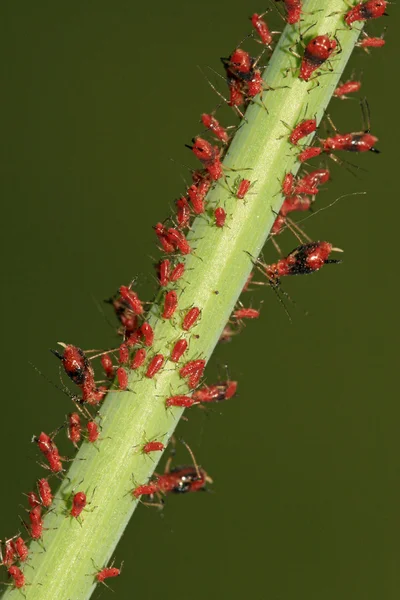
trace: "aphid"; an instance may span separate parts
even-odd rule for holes
[[[312,74],[323,64],[329,59],[337,47],[337,42],[335,39],[331,39],[326,35],[320,35],[312,39],[305,48],[300,68],[299,79],[306,81],[310,79]]]
[[[239,320],[244,319],[255,319],[259,318],[260,314],[260,311],[252,308],[247,308],[243,307],[234,311],[232,316],[235,318]]]
[[[13,539],[14,538],[5,541],[5,543],[4,554],[0,553],[1,560],[0,564],[9,567],[13,564],[16,558],[16,550]]]
[[[224,227],[226,220],[227,215],[226,214],[225,210],[221,207],[217,207],[214,211],[215,222],[216,226],[220,228]]]
[[[223,176],[222,167],[220,160],[220,148],[217,146],[213,146],[207,141],[200,137],[193,138],[193,146],[189,146],[197,158],[203,163],[204,167],[213,181],[216,181]]]
[[[348,80],[348,81],[344,83],[339,85],[334,91],[333,96],[342,99],[347,99],[347,94],[354,93],[358,92],[361,87],[361,81],[352,80]]]
[[[194,184],[188,188],[188,195],[193,207],[193,211],[194,211],[196,215],[203,214],[205,210],[205,198],[209,190],[211,184],[207,179],[203,179],[200,183],[196,185]]]
[[[95,382],[93,369],[83,351],[76,346],[60,343],[64,349],[62,356],[58,351],[52,350],[54,355],[61,360],[66,373],[70,378],[82,391],[82,399],[78,402],[94,405],[98,404],[105,397],[105,390],[101,388],[97,388]]]
[[[186,331],[190,330],[195,324],[200,315],[201,311],[198,307],[193,307],[193,308],[189,310],[185,316],[182,324],[182,328]]]
[[[378,18],[384,15],[386,15],[385,11],[388,3],[386,0],[369,0],[365,2],[360,2],[355,6],[349,10],[346,14],[344,18],[345,22],[351,27],[352,23],[359,21],[365,21]]]
[[[182,338],[176,342],[173,349],[171,353],[170,360],[174,362],[178,362],[188,347],[188,343],[186,339]]]
[[[183,275],[185,270],[185,264],[181,262],[181,263],[176,264],[176,266],[172,269],[170,277],[170,282],[175,282],[179,280]]]
[[[282,228],[286,223],[286,217],[289,213],[297,211],[305,211],[309,210],[312,204],[312,199],[304,196],[297,195],[295,196],[291,196],[286,198],[275,221],[271,230],[271,235],[275,235],[280,232]]]
[[[121,573],[121,568],[111,567],[108,567],[104,568],[96,574],[96,578],[98,582],[103,583],[104,583],[105,579],[118,577]]]
[[[78,413],[70,413],[68,420],[68,436],[72,443],[76,446],[80,442],[81,438],[81,421],[80,417]]]
[[[70,513],[71,517],[77,518],[79,517],[86,506],[87,502],[86,494],[83,492],[77,492],[73,497],[72,503],[72,507]]]
[[[119,367],[116,372],[118,382],[118,386],[120,390],[126,390],[128,386],[128,374],[124,367]]]
[[[199,389],[194,392],[192,398],[198,402],[203,403],[212,402],[216,402],[229,399],[233,397],[236,393],[237,389],[237,381],[227,381],[227,382],[220,384],[209,386],[205,386]]]
[[[164,307],[162,315],[163,319],[170,319],[174,314],[177,308],[178,304],[178,298],[176,292],[172,290],[166,293],[164,301]]]
[[[48,461],[50,470],[55,473],[59,472],[63,470],[62,465],[62,460],[59,454],[58,448],[50,437],[42,431],[38,438],[34,437],[33,441],[37,443],[40,450]]]
[[[38,497],[35,492],[29,492],[27,495],[29,505],[33,508],[34,508],[41,505],[41,503]]]
[[[330,173],[328,169],[319,169],[313,171],[297,181],[294,187],[294,194],[300,194],[315,195],[319,192],[318,186],[322,185],[328,182],[330,178]],[[295,210],[299,210],[297,207]]]
[[[245,100],[244,95],[241,88],[241,83],[233,78],[228,78],[229,98],[228,105],[234,108],[236,108],[243,105]]]
[[[201,116],[202,124],[208,129],[213,132],[216,137],[221,141],[226,144],[229,140],[229,136],[225,128],[221,126],[217,119],[214,116],[204,113]]]
[[[146,358],[147,353],[145,349],[141,348],[142,349],[138,349],[133,358],[130,367],[133,370],[140,368],[143,364]]]
[[[168,408],[173,406],[174,407],[188,408],[192,406],[197,403],[195,399],[191,397],[184,395],[176,395],[170,397],[166,399],[166,407]]]
[[[159,371],[162,367],[164,363],[164,356],[160,354],[156,354],[151,361],[149,365],[145,375],[149,378],[153,378]]]
[[[121,324],[123,328],[123,332],[124,336],[128,336],[137,328],[137,324],[138,318],[131,310],[129,306],[120,296],[116,296],[108,300],[105,302],[112,304],[116,315]]]
[[[367,36],[369,35],[364,32],[363,33],[364,37],[361,41],[356,44],[357,46],[363,48],[368,54],[369,52],[368,48],[379,48],[383,47],[386,43],[385,39],[384,38],[384,34],[383,34],[379,37],[373,37]]]
[[[169,239],[166,229],[162,223],[157,223],[154,227],[155,232],[162,246],[163,250],[167,253],[171,253],[175,251],[175,246]]]
[[[336,133],[334,136],[321,140],[323,145],[323,151],[329,153],[334,150],[338,151],[339,150],[353,152],[365,152],[370,151],[376,153],[381,152],[373,146],[379,139],[371,134],[370,133],[368,128],[366,131],[362,132],[349,133],[345,134]]]
[[[265,13],[261,15],[254,13],[251,18],[252,25],[260,37],[261,43],[267,46],[270,46],[272,42],[272,34],[269,29],[268,25],[262,17],[263,17]]]
[[[182,254],[186,255],[191,252],[191,248],[185,237],[182,232],[178,231],[178,230],[173,228],[169,228],[167,233],[168,239]]]
[[[42,510],[41,506],[36,506],[29,512],[30,526],[30,534],[32,539],[36,540],[41,539],[43,532],[43,527]]]
[[[187,198],[182,196],[178,199],[176,203],[177,209],[177,215],[176,215],[178,226],[182,229],[189,226],[190,220],[190,208]]]
[[[142,449],[143,453],[148,454],[153,452],[162,451],[166,448],[162,442],[154,441],[150,441],[145,444]]]
[[[13,581],[15,588],[20,589],[25,586],[25,577],[23,573],[17,566],[13,565],[8,568],[8,574],[13,580]]]
[[[22,537],[17,537],[13,543],[15,550],[16,553],[19,561],[24,562],[27,560],[29,553],[28,547],[26,545]]]
[[[114,376],[114,367],[110,355],[106,353],[101,356],[101,364],[103,368],[103,370],[107,378],[112,379]]]
[[[295,181],[294,175],[291,173],[287,173],[284,178],[282,185],[282,194],[285,196],[289,196],[293,194],[294,181]]]
[[[290,142],[294,145],[297,145],[302,138],[306,137],[316,131],[317,125],[316,119],[307,119],[304,120],[294,127],[289,137]]]
[[[144,310],[142,303],[136,293],[132,291],[129,287],[125,286],[121,286],[119,289],[120,296],[130,307],[134,314],[139,315],[143,314]]]
[[[286,20],[288,24],[294,24],[299,22],[301,18],[302,6],[302,0],[283,0],[285,7],[287,15]]]
[[[154,333],[153,329],[149,323],[145,322],[141,325],[141,326],[139,331],[141,336],[144,338],[144,343],[146,347],[150,347],[153,345],[154,339]]]
[[[170,272],[170,261],[167,259],[163,259],[165,260],[160,261],[157,266],[159,282],[161,287],[165,287],[167,286],[169,282]]]
[[[255,61],[250,55],[249,53],[240,48],[236,48],[228,58],[220,58],[223,64],[227,74],[228,78],[233,78],[240,81],[247,81],[251,79],[253,73],[253,69]]]
[[[99,431],[97,423],[94,421],[89,421],[87,424],[88,441],[91,443],[95,443],[98,440],[99,436]]]
[[[300,162],[305,162],[315,157],[320,155],[323,151],[324,150],[320,147],[313,146],[305,149],[297,157]]]
[[[152,495],[158,492],[158,487],[156,483],[151,483],[147,484],[144,484],[137,487],[132,491],[132,495],[136,498],[138,498],[143,495]]]
[[[50,485],[45,477],[38,480],[38,490],[42,505],[47,508],[50,507],[53,501],[53,496]]]
[[[196,360],[190,361],[183,366],[180,370],[180,376],[188,379],[188,384],[191,389],[194,389],[199,383],[205,369],[206,361],[202,359],[198,359]]]
[[[127,364],[129,361],[129,350],[128,346],[125,342],[120,345],[119,350],[119,363],[122,364]]]
[[[236,197],[239,199],[244,199],[248,191],[251,186],[251,181],[246,179],[241,179],[239,183],[238,188],[236,193]]]

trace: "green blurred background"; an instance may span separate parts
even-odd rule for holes
[[[397,269],[400,210],[398,199],[399,100],[396,96],[399,49],[397,6],[390,6],[391,17],[368,28],[378,36],[388,24],[387,47],[368,56],[358,49],[348,70],[360,75],[371,107],[373,131],[380,137],[381,156],[350,157],[363,168],[355,176],[331,163],[333,180],[321,199],[321,207],[346,192],[367,191],[369,195],[348,197],[306,223],[309,236],[331,241],[345,250],[343,265],[324,268],[318,275],[285,281],[285,288],[295,300],[292,325],[269,288],[247,296],[255,307],[264,298],[262,318],[227,345],[219,347],[208,369],[208,382],[225,377],[225,363],[232,379],[238,379],[240,395],[208,414],[194,410],[179,430],[214,479],[213,494],[169,498],[163,514],[140,507],[116,552],[116,562],[125,560],[125,573],[112,584],[118,598],[238,598],[353,600],[398,599],[400,590],[400,476],[399,409],[397,392],[399,287]],[[48,350],[60,339],[87,348],[115,345],[113,317],[102,300],[137,275],[142,295],[151,297],[153,286],[152,258],[157,256],[153,224],[165,218],[189,175],[182,164],[194,164],[184,144],[201,131],[199,116],[219,103],[196,66],[200,65],[222,92],[225,83],[207,68],[220,69],[218,57],[227,55],[250,29],[247,17],[254,11],[262,12],[269,4],[225,1],[135,3],[120,0],[68,1],[3,0],[0,7],[1,105],[0,180],[2,204],[2,382],[0,538],[19,530],[18,513],[25,517],[22,492],[29,492],[41,470],[34,461],[39,457],[30,442],[32,434],[56,429],[72,406],[68,398],[53,388],[30,367],[29,360],[58,384],[58,365]],[[362,119],[357,101],[334,101],[329,109],[340,130],[358,131]],[[282,239],[283,250],[290,251],[297,243],[288,232]],[[178,462],[188,460],[184,449],[179,449]],[[265,257],[272,261],[276,255],[268,246]],[[104,588],[96,591],[95,597],[111,593]],[[282,30],[282,21],[274,17],[274,27]],[[260,47],[247,41],[255,55]]]

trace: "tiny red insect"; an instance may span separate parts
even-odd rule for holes
[[[127,364],[129,361],[129,350],[128,346],[125,342],[120,345],[119,350],[119,363],[122,364]]]
[[[212,131],[217,138],[224,143],[227,143],[229,140],[229,136],[225,128],[221,126],[217,119],[214,116],[204,113],[201,115],[201,119],[204,126],[211,131]]]
[[[178,225],[181,229],[189,226],[190,220],[190,208],[187,198],[182,196],[182,197],[178,199],[176,203],[177,209],[177,214],[176,216]]]
[[[167,259],[160,261],[157,266],[159,282],[161,287],[165,287],[167,286],[169,282],[170,272],[170,261]]]
[[[71,517],[77,518],[79,517],[86,506],[87,502],[86,494],[83,492],[77,492],[73,497],[72,503],[72,507],[70,513]]]
[[[295,179],[293,174],[291,173],[287,173],[284,178],[282,185],[282,193],[284,196],[288,196],[292,195],[293,191],[294,183]]]
[[[175,251],[175,245],[171,243],[167,234],[167,233],[166,229],[162,223],[157,223],[154,227],[155,232],[162,246],[163,250],[167,253],[171,253]]]
[[[20,589],[25,586],[25,577],[23,573],[17,566],[13,565],[8,568],[8,574],[13,580],[13,581],[15,588]]]
[[[348,80],[348,81],[344,83],[339,85],[335,90],[333,95],[338,98],[343,99],[347,99],[347,94],[354,93],[358,92],[361,87],[361,81],[352,80]]]
[[[190,330],[195,324],[200,315],[201,311],[198,307],[193,307],[193,308],[189,310],[185,316],[182,324],[182,328],[186,331]]]
[[[162,315],[163,319],[171,319],[175,312],[177,308],[178,304],[178,298],[176,292],[173,290],[166,292],[164,303],[164,307]]]
[[[50,485],[49,484],[47,479],[46,478],[42,478],[38,480],[38,486],[39,494],[41,501],[42,505],[47,508],[50,507],[53,501],[53,496]]]
[[[301,18],[302,6],[302,0],[283,0],[286,9],[287,15],[286,19],[288,24],[294,24],[299,22]]]
[[[366,50],[367,54],[368,52],[368,48],[379,48],[383,47],[386,43],[385,39],[384,39],[383,35],[379,37],[371,37],[364,33],[365,36],[364,39],[357,43],[356,45]]]
[[[149,365],[145,375],[149,378],[153,378],[159,371],[162,367],[164,363],[164,356],[160,354],[156,354],[151,361]]]
[[[308,119],[304,120],[297,125],[295,127],[291,133],[289,137],[290,142],[294,145],[297,145],[300,140],[305,137],[316,131],[317,125],[316,119]]]
[[[220,228],[224,227],[226,220],[227,215],[226,214],[225,210],[221,207],[217,207],[214,212],[215,222],[216,226]]]
[[[175,407],[188,408],[192,406],[197,403],[195,399],[191,397],[184,395],[176,395],[170,397],[166,399],[166,407],[168,408],[173,406]]]
[[[101,363],[106,377],[110,379],[114,377],[114,367],[112,361],[112,360],[109,354],[103,354],[101,357]]]
[[[154,333],[153,329],[149,323],[145,322],[144,322],[140,328],[140,333],[142,337],[143,335],[145,346],[150,347],[153,345],[154,339]]]
[[[174,362],[178,362],[188,347],[188,343],[186,339],[182,338],[176,342],[173,349],[171,353],[170,359]]]
[[[43,527],[42,510],[41,506],[36,506],[29,512],[30,526],[30,534],[33,540],[37,540],[41,538],[43,533]]]
[[[0,564],[9,567],[12,565],[16,558],[16,550],[13,539],[5,540],[4,556],[2,552],[0,555],[1,559],[1,563]]]
[[[310,79],[312,74],[328,60],[337,47],[337,43],[335,39],[331,39],[326,35],[320,35],[312,39],[307,45],[305,49],[300,68],[299,79],[306,81]]]
[[[19,561],[24,562],[27,560],[29,553],[28,547],[26,545],[22,537],[17,537],[13,543]]]
[[[72,443],[76,446],[80,442],[81,438],[81,421],[80,417],[78,413],[69,413],[68,430],[68,436]]]
[[[118,383],[118,388],[122,390],[126,390],[128,386],[128,374],[126,370],[122,367],[119,367],[116,372]]]
[[[319,192],[318,186],[322,185],[328,182],[330,178],[330,173],[328,169],[317,169],[306,175],[302,178],[297,181],[294,188],[294,194],[300,194],[315,195]],[[297,207],[295,210],[299,210]]]
[[[233,397],[236,393],[237,389],[237,381],[228,381],[225,383],[209,386],[205,386],[199,389],[194,392],[192,398],[197,401],[201,403],[208,402],[216,402],[229,399]]]
[[[206,361],[202,359],[198,359],[196,360],[190,361],[183,366],[180,370],[180,377],[188,377],[188,384],[191,389],[196,388],[204,372]]]
[[[172,270],[170,277],[170,282],[175,282],[179,280],[183,275],[185,271],[185,264],[183,263],[178,263]]]
[[[251,181],[246,179],[241,179],[239,183],[237,191],[236,196],[239,199],[244,199],[248,191],[251,186]]]
[[[186,255],[191,253],[191,248],[185,237],[183,233],[173,228],[169,228],[167,232],[168,239],[182,254]]]
[[[315,157],[320,155],[323,151],[324,150],[320,147],[314,147],[316,146],[307,148],[300,153],[297,158],[301,162],[305,162]]]
[[[365,2],[360,2],[346,13],[344,20],[350,26],[357,21],[365,21],[378,18],[386,14],[385,12],[388,2],[385,0],[369,0]]]
[[[262,17],[265,13],[261,15],[254,13],[251,18],[252,25],[260,37],[261,43],[267,46],[270,46],[272,42],[272,35],[268,26],[268,25]]]
[[[62,460],[59,454],[58,448],[50,437],[42,431],[38,438],[34,437],[33,439],[38,445],[39,449],[43,454],[48,461],[50,470],[55,473],[59,472],[63,470],[62,465]]]
[[[165,447],[163,443],[162,442],[154,441],[150,441],[145,444],[142,449],[143,453],[148,454],[152,452],[163,451]]]
[[[140,368],[143,364],[146,358],[146,354],[147,354],[146,350],[143,348],[139,349],[138,349],[133,358],[130,367],[133,370]]]
[[[87,424],[88,441],[91,443],[95,443],[98,440],[99,436],[99,431],[97,423],[94,421],[89,421]]]
[[[29,492],[27,495],[29,505],[33,508],[34,508],[41,505],[41,503],[38,497],[35,492]]]
[[[143,306],[137,294],[130,289],[129,287],[125,286],[121,286],[119,289],[120,296],[129,306],[133,312],[137,315],[143,314],[144,310]]]
[[[139,486],[132,491],[132,495],[136,498],[138,498],[142,495],[152,495],[158,492],[158,487],[156,483],[150,483],[148,484],[144,484]]]
[[[121,568],[111,567],[108,567],[104,568],[96,574],[96,578],[98,582],[103,583],[104,583],[105,579],[118,577],[121,573]]]
[[[243,308],[245,307],[238,309],[233,313],[233,317],[237,319],[255,319],[259,318],[260,314],[260,311],[252,308]]]

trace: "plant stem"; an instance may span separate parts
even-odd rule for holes
[[[194,252],[186,258],[186,275],[178,283],[179,309],[171,322],[160,318],[160,304],[155,302],[150,311],[149,320],[155,331],[154,352],[168,357],[176,340],[185,335],[191,344],[185,360],[201,357],[208,360],[229,317],[252,267],[249,256],[258,257],[283,200],[279,190],[285,173],[298,171],[297,151],[288,141],[288,131],[282,120],[292,129],[301,119],[315,117],[320,121],[359,35],[359,30],[346,28],[342,19],[347,6],[343,0],[309,0],[304,3],[304,18],[300,29],[306,32],[306,41],[319,34],[338,35],[342,49],[332,60],[333,72],[323,67],[323,75],[308,83],[298,79],[299,61],[287,51],[299,38],[299,29],[287,25],[269,63],[263,78],[275,91],[264,92],[262,99],[269,112],[257,101],[250,106],[224,160],[226,178],[231,185],[238,174],[255,182],[245,201],[236,199],[225,182],[217,184],[207,197],[208,209],[223,205],[228,215],[226,227],[216,228],[212,218],[197,217],[188,238]],[[154,380],[143,377],[145,366],[129,375],[129,387],[132,391],[109,393],[101,409],[102,438],[97,449],[85,441],[58,491],[54,512],[49,512],[45,520],[44,553],[38,543],[31,543],[31,569],[24,570],[29,585],[23,590],[27,600],[79,600],[89,598],[95,586],[94,564],[100,569],[107,564],[137,504],[130,492],[136,485],[148,482],[156,464],[140,451],[140,446],[153,437],[166,442],[172,434],[182,414],[182,409],[165,409],[166,397],[189,392],[186,383],[179,376],[179,366],[169,360]],[[65,517],[66,506],[73,490],[86,492],[91,503],[90,510],[84,511],[81,524],[74,519]],[[201,308],[201,318],[192,331],[185,333],[181,327],[183,315],[193,306]],[[18,591],[10,588],[2,597],[17,596]]]

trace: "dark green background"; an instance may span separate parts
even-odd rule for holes
[[[343,265],[327,267],[317,275],[284,282],[295,302],[292,325],[269,288],[246,297],[255,306],[264,298],[262,316],[230,344],[218,349],[208,369],[209,381],[225,376],[224,364],[228,364],[231,378],[239,379],[239,397],[208,414],[194,409],[180,431],[214,479],[213,494],[169,498],[163,514],[140,507],[116,552],[116,562],[125,561],[124,575],[112,584],[118,598],[263,598],[278,600],[355,600],[398,599],[400,588],[400,464],[398,382],[399,363],[398,340],[399,135],[398,66],[398,7],[390,6],[391,17],[369,29],[379,35],[387,23],[387,47],[368,56],[358,49],[347,72],[363,73],[363,90],[371,105],[373,130],[380,138],[381,154],[350,158],[366,169],[355,176],[332,163],[332,182],[319,200],[323,206],[346,192],[367,191],[369,195],[349,197],[307,222],[307,231],[313,238],[330,240],[345,250]],[[30,442],[32,434],[55,429],[71,409],[70,401],[34,372],[28,360],[58,383],[58,363],[48,351],[60,339],[86,348],[114,346],[113,326],[103,317],[103,299],[138,275],[142,294],[152,297],[152,257],[158,256],[151,225],[169,215],[169,206],[184,187],[185,167],[192,160],[184,145],[200,130],[199,115],[219,103],[196,66],[201,65],[223,92],[225,83],[206,68],[220,68],[218,57],[228,54],[249,30],[248,15],[266,6],[229,0],[193,2],[150,2],[137,6],[127,1],[2,1],[0,8],[0,179],[2,206],[1,261],[2,289],[2,384],[0,537],[13,534],[20,526],[17,514],[24,516],[22,492],[30,490],[41,471],[34,461],[39,457]],[[329,110],[342,131],[359,129],[361,118],[357,101],[335,101]],[[288,232],[281,242],[287,252],[297,244]],[[276,256],[269,246],[265,255],[270,262]],[[96,597],[111,594],[105,588],[96,592]],[[179,460],[187,461],[184,449],[179,449]]]

